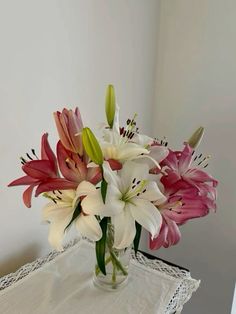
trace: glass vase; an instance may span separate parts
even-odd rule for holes
[[[128,280],[129,263],[131,258],[131,246],[123,249],[116,249],[113,247],[114,239],[114,228],[112,224],[108,222],[107,229],[106,243],[105,256],[105,260],[106,276],[102,273],[97,264],[95,266],[93,281],[96,286],[105,290],[113,291],[119,289],[123,287],[127,284]]]

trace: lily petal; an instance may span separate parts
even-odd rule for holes
[[[23,199],[24,203],[26,206],[26,207],[30,208],[31,206],[32,193],[34,188],[37,184],[38,183],[34,184],[33,184],[28,187],[24,192],[23,195]]]
[[[44,192],[47,192],[55,190],[62,190],[75,189],[77,188],[77,184],[73,182],[67,181],[66,179],[60,178],[51,178],[53,179],[48,179],[40,184],[39,185],[36,190],[35,195],[36,197],[40,194]]]
[[[158,209],[150,202],[146,200],[135,198],[137,199],[132,199],[132,205],[131,203],[127,203],[127,205],[134,219],[141,225],[151,233],[152,237],[156,236],[159,232],[161,227],[162,221],[162,217]]]
[[[60,140],[57,144],[57,156],[60,169],[60,170],[62,174],[67,180],[75,182],[80,182],[86,178],[87,171],[86,166],[81,160],[78,154],[68,151],[62,144]]]
[[[137,182],[138,181],[146,180],[148,176],[149,170],[149,169],[148,165],[144,164],[140,164],[133,161],[127,161],[123,166],[123,167],[119,172],[119,174],[121,177],[122,184],[124,187],[131,186],[134,179],[135,178]]]
[[[113,186],[108,186],[107,190],[106,203],[104,204],[102,199],[101,192],[102,191],[94,189],[96,190],[94,192],[90,193],[82,200],[81,205],[83,209],[83,210],[86,214],[95,215],[107,216],[110,217],[110,216],[118,214],[123,210],[124,206],[124,202],[119,199],[119,194],[117,194],[117,189]]]
[[[169,149],[167,147],[160,145],[154,145],[149,148],[150,152],[150,154],[149,155],[158,162],[160,163],[163,160],[167,157],[169,153]]]
[[[124,144],[119,146],[119,148],[117,152],[118,154],[117,158],[113,158],[125,162],[123,161],[135,159],[138,156],[142,154],[149,154],[149,151],[146,149],[140,146],[135,143],[126,143]]]
[[[156,182],[150,181],[145,188],[146,191],[145,192],[140,194],[139,198],[140,198],[151,201],[155,202],[156,204],[160,204],[165,202],[167,198],[162,194],[157,185]]]
[[[87,181],[82,181],[78,186],[76,190],[76,193],[77,197],[86,196],[89,194],[93,194],[97,192],[96,187],[91,183]]]
[[[52,168],[52,163],[48,160],[33,160],[26,163],[26,164],[22,166],[23,171],[28,175],[36,179],[45,179],[49,177],[56,177],[56,173],[54,172],[54,168]]]
[[[179,172],[180,174],[184,174],[188,169],[189,168],[192,161],[192,153],[193,149],[186,143],[183,151],[179,159]]]
[[[103,167],[103,172],[104,178],[108,184],[111,184],[116,186],[120,186],[120,179],[115,171],[112,171],[112,170],[110,166],[109,162],[105,161],[104,160]]]
[[[51,148],[48,141],[48,134],[46,133],[44,134],[43,135],[41,141],[41,159],[45,160],[49,160],[51,164],[51,169],[52,167],[55,174],[57,174],[58,173],[56,157]]]
[[[62,245],[62,241],[65,233],[65,229],[70,222],[72,218],[74,210],[71,206],[68,205],[68,206],[60,204],[49,203],[44,207],[43,212],[43,220],[45,221],[49,221],[50,223],[49,237],[48,238],[49,242],[52,246],[58,250],[62,250],[63,249]]]
[[[168,228],[166,222],[165,224],[164,219],[161,227],[160,232],[156,237],[152,239],[150,235],[149,240],[149,246],[151,250],[156,250],[162,247],[163,245],[166,241],[167,236],[168,232]]]
[[[102,236],[102,231],[100,226],[96,218],[92,215],[85,215],[81,214],[76,221],[75,224],[80,233],[84,236],[88,238],[93,241],[98,241]]]
[[[128,208],[125,208],[123,212],[120,214],[112,217],[112,222],[114,226],[114,247],[118,249],[122,249],[128,247],[133,241],[135,236],[136,230],[135,225],[135,221],[130,212]]]
[[[106,199],[106,203],[104,204],[101,193],[100,189],[96,189],[94,185],[87,181],[82,181],[79,185],[77,189],[76,194],[78,197],[85,196],[81,203],[83,210],[86,214],[95,215],[110,216],[117,213],[121,212],[124,206],[124,202],[120,200],[121,195],[118,189],[113,185],[108,185]]]
[[[17,179],[8,184],[9,188],[11,186],[24,185],[28,185],[30,184],[39,182],[38,179],[31,178],[30,176],[24,176],[22,177]]]

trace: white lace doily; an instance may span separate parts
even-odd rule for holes
[[[200,281],[193,279],[188,271],[175,267],[169,265],[160,260],[156,259],[152,260],[147,258],[140,252],[135,256],[134,252],[132,252],[132,258],[144,266],[152,269],[157,270],[168,275],[181,280],[181,282],[173,297],[167,307],[165,314],[180,313],[182,309],[184,304],[191,298],[193,292],[195,292],[199,286]],[[44,265],[48,262],[52,260],[57,256],[64,253],[67,249],[75,245],[79,240],[77,239],[68,244],[65,248],[64,252],[52,251],[47,256],[43,258],[39,258],[33,262],[26,264],[14,273],[11,273],[1,278],[0,279],[0,291],[10,286]]]

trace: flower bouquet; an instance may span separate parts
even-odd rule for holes
[[[195,149],[201,140],[204,129],[200,127],[184,144],[183,150],[177,151],[171,150],[165,140],[154,139],[140,133],[136,123],[136,115],[132,118],[127,120],[126,125],[121,127],[119,123],[119,109],[116,103],[113,85],[109,85],[107,89],[105,107],[107,122],[103,127],[101,139],[97,139],[90,129],[84,126],[78,108],[74,111],[65,109],[61,112],[53,113],[59,137],[55,155],[49,144],[47,133],[43,134],[41,142],[41,156],[37,155],[34,149],[21,158],[22,169],[25,175],[9,184],[9,186],[24,185],[28,186],[23,195],[23,201],[27,207],[31,207],[32,192],[35,188],[35,196],[41,195],[48,199],[48,203],[43,209],[43,220],[49,222],[49,243],[58,250],[63,250],[62,242],[65,235],[74,225],[81,235],[95,242],[96,260],[94,279],[95,284],[112,289],[122,286],[127,280],[130,249],[138,250],[142,227],[150,233],[149,243],[150,249],[158,249],[162,246],[166,248],[179,242],[181,236],[179,227],[191,219],[201,217],[216,209],[216,191],[217,181],[205,172],[209,157],[204,157],[195,153]]]

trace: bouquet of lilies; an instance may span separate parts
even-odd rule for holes
[[[49,243],[58,250],[62,250],[62,241],[68,230],[75,226],[81,235],[96,242],[98,264],[102,272],[104,268],[104,243],[106,235],[107,223],[111,222],[114,228],[114,240],[112,244],[115,249],[123,249],[133,244],[137,252],[142,227],[146,229],[150,235],[149,245],[152,250],[177,244],[181,236],[179,227],[191,219],[205,216],[212,210],[216,210],[216,191],[217,181],[205,172],[209,157],[195,154],[195,149],[201,140],[204,129],[200,128],[185,142],[182,151],[172,151],[165,140],[157,140],[140,133],[136,123],[136,115],[127,121],[125,126],[119,126],[119,108],[116,103],[113,85],[109,85],[107,89],[105,107],[107,122],[101,130],[102,136],[98,140],[92,131],[83,125],[82,118],[77,107],[75,111],[66,109],[53,113],[59,137],[55,154],[49,145],[47,133],[43,134],[41,142],[41,156],[37,155],[34,149],[21,160],[24,176],[10,183],[9,186],[26,185],[27,189],[23,192],[23,201],[27,207],[31,207],[32,194],[35,189],[35,196],[41,195],[47,198],[48,202],[43,209],[43,220],[49,223]]]

